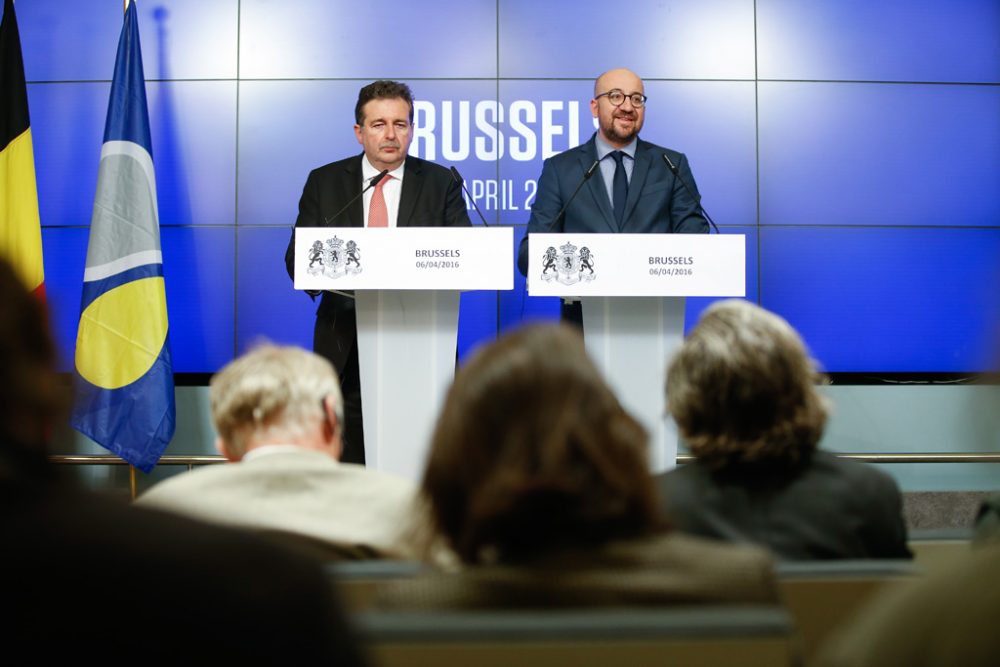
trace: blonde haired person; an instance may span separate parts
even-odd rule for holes
[[[139,498],[136,504],[176,512],[208,521],[317,540],[344,558],[414,556],[408,537],[415,490],[409,481],[358,465],[338,462],[342,449],[343,407],[338,378],[330,363],[318,355],[298,348],[265,344],[258,347],[224,367],[211,381],[210,398],[213,421],[218,432],[217,449],[232,463],[205,467],[164,480]]]

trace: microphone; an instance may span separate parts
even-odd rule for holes
[[[583,186],[593,175],[597,170],[600,164],[600,159],[593,162],[586,171],[573,192],[566,202],[554,218],[550,227],[554,227],[559,224],[570,204],[575,198]],[[523,275],[527,275],[528,261],[526,250],[528,241],[529,233],[522,239],[518,259],[518,267]]]
[[[450,169],[452,176],[456,183],[458,183],[468,196],[471,203],[482,221],[484,226],[490,226],[468,189],[465,184],[465,182],[455,166],[451,166]]]
[[[389,173],[389,169],[384,169],[376,175],[368,180],[368,184],[331,217],[324,217],[324,222],[327,226],[334,221],[341,215],[368,190],[373,187],[384,178]],[[292,267],[295,232],[294,228],[292,238],[286,253],[286,264],[290,267]],[[323,291],[319,290],[304,290],[313,300]],[[353,295],[348,294],[335,290],[327,290],[332,292],[353,298]],[[289,268],[289,274],[294,278],[293,268]]]
[[[368,179],[368,184],[331,217],[324,219],[324,224],[329,225],[341,215],[354,203],[370,189],[380,182],[384,178],[388,175],[389,169],[384,169],[376,175]]]
[[[690,196],[695,200],[697,207],[717,234],[721,233],[716,225],[702,205],[701,202],[701,196],[693,191],[693,190],[679,172],[679,169],[671,160],[667,153],[663,153],[662,157],[668,168],[681,183]]]
[[[569,206],[583,186],[593,175],[599,167],[600,161],[599,159],[594,161],[586,171],[575,189],[555,218],[554,217],[553,225],[557,224],[564,215]]]

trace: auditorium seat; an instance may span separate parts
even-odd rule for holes
[[[914,561],[925,571],[930,573],[946,567],[955,560],[968,554],[971,547],[972,528],[946,528],[929,530],[910,530],[908,545],[914,555]]]
[[[775,566],[783,601],[792,617],[802,645],[802,650],[807,663],[828,635],[853,616],[857,610],[885,587],[912,580],[921,574],[922,568],[908,560],[856,560],[784,562]]]
[[[274,529],[250,528],[249,531],[262,538],[320,562],[363,561],[382,558],[381,554],[370,546],[357,544],[337,543],[306,535],[289,531]]]
[[[414,576],[422,572],[427,566],[419,561],[387,560],[360,560],[346,561],[332,562],[326,566],[326,571],[333,581],[346,607],[353,612],[365,611],[372,608],[377,588],[380,583],[396,579]]]
[[[700,606],[677,608],[470,611],[368,612],[355,616],[356,626],[367,639],[375,667],[470,667],[550,667],[563,664],[578,667],[664,667],[715,667],[719,665],[740,665],[744,667],[781,667],[801,664],[790,618],[785,609],[769,606]]]

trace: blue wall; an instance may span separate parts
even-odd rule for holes
[[[375,77],[407,80],[418,98],[415,154],[459,167],[489,219],[523,229],[542,159],[588,138],[594,129],[588,107],[594,75],[610,67],[629,66],[646,79],[649,104],[644,137],[688,154],[706,205],[724,232],[747,234],[747,295],[790,319],[828,371],[897,372],[969,372],[987,368],[1000,283],[1000,4],[994,0],[825,0],[641,0],[613,9],[606,3],[488,0],[360,3],[312,0],[140,0],[139,8],[153,135],[175,371],[213,372],[258,336],[310,345],[313,304],[291,288],[281,260],[307,171],[359,150],[351,129],[357,88]],[[121,24],[121,3],[34,0],[17,4],[29,92],[44,243],[47,288],[66,369],[72,360],[86,243],[114,55]],[[554,316],[553,301],[526,297],[520,279],[514,292],[464,294],[460,342],[463,350],[525,319]],[[689,321],[707,303],[691,299]]]

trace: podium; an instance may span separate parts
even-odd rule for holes
[[[631,234],[533,234],[529,236],[528,292],[532,296],[554,296],[581,301],[586,349],[626,409],[642,423],[650,435],[650,466],[655,473],[675,466],[678,440],[676,427],[667,414],[664,389],[666,364],[684,338],[685,296],[745,297],[745,235]]]
[[[356,299],[360,374],[363,409],[366,465],[417,481],[421,476],[434,424],[454,376],[460,292],[471,290],[509,290],[513,288],[513,233],[511,227],[415,228],[373,229],[349,227],[343,228],[300,228],[296,230],[295,263],[295,289],[351,291]]]

